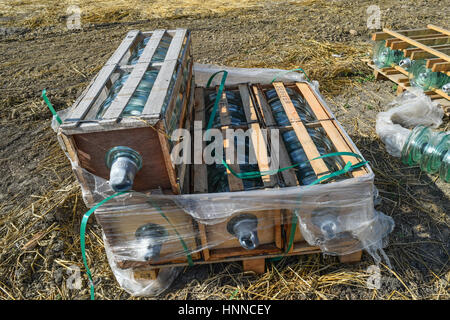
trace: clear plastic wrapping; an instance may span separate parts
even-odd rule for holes
[[[376,125],[376,132],[385,145],[388,153],[396,157],[400,157],[404,145],[408,137],[411,132],[410,128],[420,125],[424,125],[429,127],[436,128],[441,125],[444,111],[418,88],[412,91],[406,91],[401,95],[392,101],[389,105],[390,109],[384,112],[380,112],[377,116]]]
[[[132,192],[125,193],[112,199],[96,210],[95,217],[103,228],[106,250],[111,267],[119,284],[132,295],[157,295],[167,288],[180,272],[178,267],[200,263],[205,263],[261,254],[272,258],[301,251],[318,252],[334,255],[346,255],[365,249],[377,263],[381,261],[380,254],[389,262],[383,251],[383,245],[387,236],[394,227],[393,219],[374,209],[374,202],[379,198],[374,183],[374,176],[369,166],[367,175],[319,185],[281,188],[277,187],[250,191],[175,195],[163,194],[161,190],[155,190],[144,193]],[[194,66],[196,85],[205,85],[206,81],[214,72],[225,69],[229,72],[227,84],[247,82],[269,83],[284,70],[225,68],[198,64]],[[71,163],[75,174],[81,182],[84,202],[90,207],[114,194],[108,182],[82,168],[72,158]],[[161,268],[156,280],[136,279],[136,271]],[[280,81],[304,81],[303,75],[292,73],[282,73]],[[318,93],[318,83],[313,83],[314,90]]]

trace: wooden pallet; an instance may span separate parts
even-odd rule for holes
[[[194,86],[190,31],[185,29],[159,30],[148,32],[130,31],[118,48],[72,107],[69,114],[59,128],[60,141],[71,151],[71,158],[78,166],[99,177],[109,180],[109,171],[105,164],[105,153],[114,146],[122,145],[130,147],[140,153],[143,158],[143,166],[136,176],[133,189],[137,191],[145,191],[159,188],[179,194],[182,187],[179,181],[184,181],[183,175],[186,170],[184,166],[175,167],[170,158],[171,145],[169,138],[173,130],[184,127],[189,108],[193,106],[192,102]],[[159,71],[142,113],[139,117],[121,117],[122,112],[148,69]],[[97,112],[108,95],[113,84],[123,72],[129,73],[129,77],[120,90],[117,96],[106,111],[102,118],[96,119]],[[167,35],[172,38],[164,62],[153,62],[152,58],[156,51],[162,38]],[[135,65],[129,64],[130,58],[140,42],[146,37],[150,38],[142,54]],[[79,177],[79,182],[89,191],[89,186],[84,179]]]
[[[240,93],[242,100],[247,122],[238,128],[245,129],[252,126],[255,134],[249,138],[259,152],[258,165],[260,172],[269,169],[266,159],[270,154],[269,142],[259,135],[262,129],[275,130],[294,130],[309,158],[317,156],[318,151],[305,128],[322,127],[337,151],[359,152],[345,132],[319,97],[307,83],[294,83],[288,84],[276,83],[272,85],[249,85],[245,84],[225,88]],[[193,230],[186,231],[182,236],[188,240],[195,238],[199,249],[192,251],[201,254],[201,259],[196,254],[193,264],[204,264],[237,261],[242,261],[244,270],[262,273],[265,269],[265,259],[274,257],[316,253],[321,252],[319,247],[309,245],[304,239],[298,227],[295,231],[293,247],[286,253],[291,227],[292,213],[288,210],[266,210],[268,211],[251,212],[268,225],[259,232],[261,245],[256,250],[244,250],[236,239],[231,239],[226,229],[229,219],[214,226],[191,221],[190,216],[180,225],[194,225]],[[133,269],[135,278],[156,278],[160,268],[188,265],[186,261],[174,259],[147,262],[139,261],[120,261],[119,267]],[[293,126],[281,128],[277,126],[265,96],[268,89],[276,89],[285,110]],[[295,111],[289,96],[286,92],[287,87],[303,95],[319,121],[311,123],[302,123]],[[300,185],[292,168],[275,176],[262,176],[263,188],[276,188]],[[191,192],[196,193],[208,193],[207,168],[206,164],[193,164],[191,168]],[[202,88],[196,88],[194,112],[192,119],[206,124],[204,95],[212,91]],[[352,254],[340,256],[340,261],[344,263],[358,262],[361,258],[361,250],[354,250],[356,242],[350,241],[346,243],[337,243],[341,248],[345,245]],[[226,96],[224,92],[219,107],[222,134],[230,125]],[[242,181],[231,174],[227,176],[231,192],[243,190]],[[285,146],[281,139],[279,161],[281,167],[291,165]],[[329,171],[324,162],[318,161],[312,166],[319,177]],[[363,167],[352,172],[349,178],[362,176],[370,172],[370,167]],[[197,145],[193,144],[192,155],[201,154],[205,143]],[[350,156],[344,156],[343,160],[354,164],[360,161]],[[204,134],[204,127],[193,127],[194,134]],[[178,211],[169,209],[166,213],[167,216],[178,215]],[[315,208],[311,208],[311,212],[302,212],[302,218],[310,216]],[[239,165],[229,164],[232,169],[239,172]],[[338,193],[332,197],[346,197]],[[232,146],[225,143],[225,149]],[[130,233],[134,230],[136,226],[132,226]],[[344,209],[341,214],[347,214]],[[211,243],[220,243],[212,246]]]
[[[394,50],[402,50],[406,58],[413,60],[426,59],[427,63],[427,68],[429,68],[434,72],[442,72],[450,76],[450,31],[444,29],[433,25],[428,25],[427,28],[392,31],[388,29],[383,29],[383,32],[379,32],[372,34],[372,40],[377,41],[386,40],[386,46]],[[368,65],[374,70],[375,79],[386,78],[394,82],[398,85],[397,93],[399,94],[406,90],[411,90],[408,72],[403,68],[397,65],[390,67],[381,69],[375,66],[372,61],[367,61]],[[432,89],[424,93],[441,106],[447,115],[450,114],[450,96],[440,89]]]

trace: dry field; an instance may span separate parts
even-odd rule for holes
[[[165,1],[111,0],[37,1],[2,0],[0,7],[0,299],[89,299],[87,277],[83,274],[83,290],[69,290],[66,286],[69,265],[77,265],[83,270],[79,241],[80,219],[86,209],[69,163],[60,149],[50,125],[51,116],[40,97],[43,88],[47,88],[50,100],[58,111],[70,106],[118,45],[128,30],[186,27],[192,30],[194,55],[197,62],[243,67],[303,68],[311,78],[320,82],[321,89],[333,111],[372,166],[383,202],[376,208],[393,217],[396,225],[386,250],[392,264],[392,270],[381,264],[381,286],[379,290],[367,288],[366,282],[370,275],[366,270],[374,261],[365,253],[362,262],[355,265],[342,265],[334,257],[319,255],[295,257],[267,263],[267,273],[260,275],[242,273],[239,264],[234,263],[186,268],[169,290],[157,298],[164,299],[450,299],[449,238],[449,186],[415,168],[405,167],[399,160],[388,155],[375,132],[375,117],[395,97],[395,86],[390,81],[374,81],[369,68],[360,60],[370,55],[369,31],[366,26],[368,5],[378,4],[382,11],[382,26],[397,28],[416,28],[430,23],[449,28],[450,0],[381,1],[317,0],[294,1],[218,0],[207,1],[191,0]],[[88,261],[94,276],[98,299],[133,299],[119,287],[106,260],[99,226],[91,221],[87,234]],[[81,10],[82,30],[67,30],[66,23],[69,5],[77,5]],[[448,130],[448,122],[440,129]]]

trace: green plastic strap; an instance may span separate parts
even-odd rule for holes
[[[275,82],[277,78],[281,75],[295,71],[300,71],[304,74],[308,81],[308,82],[312,82],[311,81],[304,70],[301,68],[294,68],[296,69],[286,70],[281,72],[277,74],[271,82],[271,83]]]
[[[149,199],[150,204],[158,210],[160,214],[170,225],[179,238],[184,250],[187,257],[189,267],[194,265],[193,262],[191,255],[187,246],[183,239],[171,222],[164,213],[160,207],[155,204],[150,200]]]
[[[90,294],[91,300],[94,300],[94,284],[91,272],[88,266],[87,261],[85,247],[85,236],[87,223],[90,217],[95,211],[97,209],[102,205],[112,199],[127,192],[120,192],[106,198],[93,207],[88,211],[84,215],[81,222],[80,231],[80,243],[83,261],[89,279],[90,285]]]
[[[214,77],[218,74],[223,73],[223,74],[219,88],[213,108],[211,115],[209,119],[208,124],[206,129],[207,131],[212,128],[213,121],[216,115],[219,102],[221,98],[225,84],[226,79],[228,75],[228,71],[222,70],[213,74],[209,79],[206,86],[208,88],[210,85]]]
[[[42,97],[47,105],[53,116],[55,117],[59,124],[62,124],[62,120],[61,119],[53,107],[51,103],[46,95],[46,90],[45,88],[42,92]]]
[[[238,173],[231,169],[227,163],[222,159],[222,164],[235,176],[241,179],[252,179],[268,175],[273,175],[278,173],[289,169],[294,168],[300,165],[300,163],[286,167],[274,170],[245,172]],[[361,155],[351,152],[334,152],[336,153],[331,153],[320,156],[307,161],[305,162],[310,162],[316,160],[324,158],[339,156],[343,155],[352,156],[361,160],[365,160]],[[355,167],[351,168],[355,170]],[[362,162],[358,163],[359,164]]]

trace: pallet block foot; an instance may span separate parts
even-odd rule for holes
[[[150,270],[135,270],[134,273],[134,278],[137,280],[156,280],[158,276],[159,272],[160,269],[152,269]]]
[[[387,77],[379,72],[380,71],[374,70],[373,72],[375,80],[387,79]]]
[[[351,254],[338,256],[341,263],[356,263],[361,261],[362,253],[362,251],[361,250]]]
[[[263,258],[259,259],[257,259],[243,260],[243,270],[246,271],[252,271],[258,274],[263,274],[265,271],[265,259]]]

